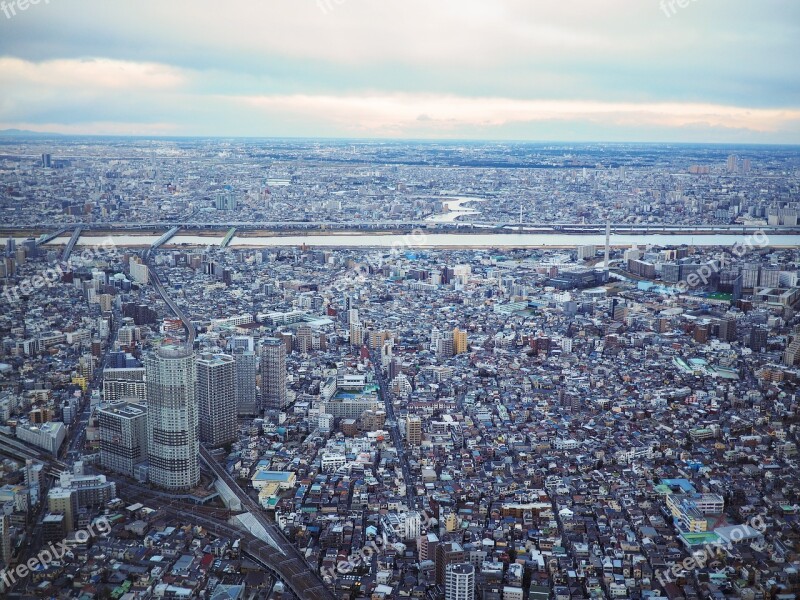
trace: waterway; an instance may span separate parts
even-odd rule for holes
[[[439,248],[453,247],[470,248],[573,248],[580,245],[595,245],[601,248],[605,243],[605,236],[600,234],[528,233],[432,233],[421,231],[416,233],[406,234],[333,233],[328,234],[275,235],[235,236],[228,247],[235,248],[259,248],[300,246],[323,247],[378,247]],[[764,235],[754,236],[739,234],[700,234],[696,235],[676,234],[612,234],[610,240],[613,247],[679,246],[683,245],[732,247],[737,243],[744,244],[748,241],[757,248],[765,239]],[[78,246],[95,246],[110,238],[117,247],[147,247],[159,239],[157,235],[113,234],[109,236],[83,235],[78,242]],[[224,236],[217,234],[205,236],[187,234],[174,237],[165,247],[169,248],[219,246]],[[800,247],[800,235],[775,234],[766,237],[768,247]],[[69,237],[60,237],[50,242],[47,246],[64,246],[69,241]]]
[[[444,213],[429,216],[425,221],[432,222],[443,223],[454,222],[463,216],[476,215],[481,212],[473,208],[464,208],[463,205],[467,203],[478,202],[484,202],[486,199],[462,196],[458,196],[454,198],[443,202],[448,211]]]

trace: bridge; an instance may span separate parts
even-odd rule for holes
[[[237,227],[231,227],[228,231],[225,237],[219,246],[223,249],[227,247],[233,238],[237,230]]]
[[[171,228],[153,243],[150,248],[153,252],[170,240],[181,228],[176,226]]]
[[[81,236],[84,227],[80,225],[75,228],[69,241],[62,254],[62,261],[67,262],[70,257],[72,252]]]
[[[70,227],[62,227],[54,232],[45,234],[39,237],[36,241],[36,245],[39,246],[47,244],[58,237],[63,235],[70,230]]]
[[[45,473],[57,477],[61,471],[69,470],[69,466],[37,448],[9,436],[3,435],[0,438],[0,455],[6,456],[14,460],[24,462],[28,460],[33,460],[43,463],[48,467]]]

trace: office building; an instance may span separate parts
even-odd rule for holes
[[[100,460],[102,465],[111,470],[133,478],[135,466],[147,460],[147,411],[144,405],[126,402],[118,402],[100,406],[97,411],[100,439]]]
[[[287,401],[286,378],[286,346],[282,340],[275,338],[266,338],[262,346],[262,366],[263,410],[282,410],[286,408]]]
[[[160,487],[171,490],[186,490],[196,485],[200,478],[197,397],[197,375],[195,358],[191,350],[183,347],[163,346],[145,359],[147,381],[148,417],[148,452],[149,464],[148,475],[151,482]]]
[[[212,447],[218,447],[236,441],[237,409],[235,386],[235,358],[226,354],[205,354],[200,355],[197,364],[197,391],[199,415],[199,433],[201,442]]]

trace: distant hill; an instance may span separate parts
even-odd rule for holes
[[[0,137],[24,137],[28,138],[33,137],[47,138],[54,137],[63,137],[63,134],[57,133],[40,132],[27,130],[15,129],[5,129],[0,131]]]

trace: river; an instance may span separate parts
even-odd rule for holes
[[[467,248],[571,248],[581,245],[595,245],[599,248],[605,244],[605,236],[601,234],[529,233],[430,233],[422,231],[411,234],[378,234],[360,233],[325,234],[233,236],[229,248],[260,248],[307,245],[313,247],[381,247],[436,248],[454,247]],[[749,239],[752,245],[757,246],[766,239],[769,247],[800,247],[800,235],[781,234],[752,236],[740,234],[700,234],[696,235],[676,234],[612,234],[610,240],[613,247],[648,246],[678,246],[682,245],[731,247],[737,243],[745,243]],[[186,234],[174,237],[164,248],[219,246],[224,236],[220,235],[203,236]],[[113,234],[109,236],[117,247],[146,247],[155,242],[159,236],[130,234],[124,235]],[[84,235],[78,242],[78,246],[95,246],[109,238],[101,236]],[[69,237],[60,237],[50,242],[47,246],[63,246],[69,241]]]

